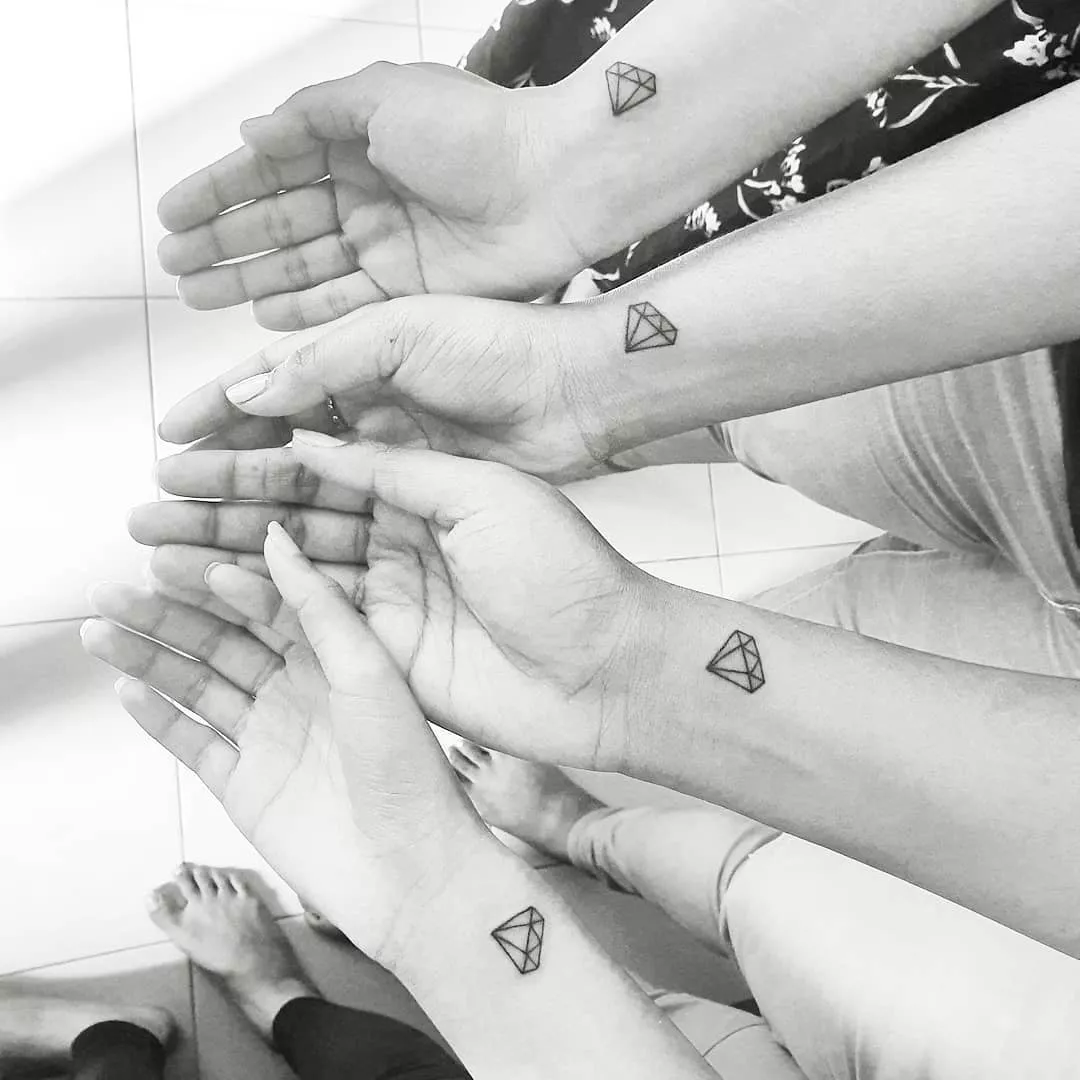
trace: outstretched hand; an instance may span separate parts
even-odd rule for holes
[[[180,295],[192,308],[219,308],[254,300],[256,320],[271,329],[296,329],[323,323],[379,299],[428,292],[531,298],[566,280],[589,261],[578,250],[552,196],[551,156],[559,126],[540,90],[508,91],[457,69],[431,64],[394,65],[383,61],[348,77],[302,89],[270,115],[247,121],[240,130],[246,146],[179,183],[161,199],[158,215],[172,234],[163,240],[158,254],[165,270],[180,275]],[[261,252],[270,252],[244,262],[225,262]]]
[[[294,427],[342,434],[346,428],[356,437],[499,461],[558,482],[605,472],[612,451],[611,426],[627,378],[622,355],[610,353],[610,341],[619,339],[621,315],[593,305],[538,306],[460,297],[414,297],[369,307],[304,345],[288,338],[269,346],[172,407],[160,425],[161,437],[176,444],[205,440],[202,447],[270,447],[287,442]],[[337,411],[332,418],[326,402],[331,394]]]
[[[503,466],[419,450],[341,444],[322,436],[299,433],[292,452],[310,473],[374,496],[361,604],[370,626],[402,669],[428,718],[479,743],[523,757],[585,768],[619,770],[636,724],[650,709],[652,643],[648,631],[662,586],[616,554],[560,492]],[[207,578],[217,601],[287,637],[294,631],[272,584],[256,572],[232,566],[212,570]]]
[[[145,730],[198,775],[244,833],[285,879],[349,934],[360,948],[384,962],[393,955],[394,942],[490,837],[473,812],[393,660],[337,587],[312,567],[281,528],[273,526],[266,540],[265,557],[273,581],[255,578],[275,593],[279,629],[260,623],[258,637],[206,612],[155,594],[122,586],[100,586],[92,600],[100,617],[83,626],[84,647],[128,676],[117,683],[122,704]],[[198,724],[171,702],[203,719]]]

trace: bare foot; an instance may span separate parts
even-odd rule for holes
[[[148,899],[151,920],[199,967],[221,979],[238,1005],[264,1038],[271,1042],[273,1021],[280,1009],[289,1001],[299,997],[322,997],[302,968],[300,961],[265,905],[236,872],[186,863],[171,881],[155,889]]]
[[[560,859],[567,860],[567,839],[572,826],[587,812],[604,808],[604,804],[574,783],[557,768],[533,763],[463,741],[450,749],[450,760],[478,811],[485,821]]]
[[[0,996],[0,1076],[7,1076],[7,1068],[38,1066],[54,1066],[60,1068],[70,1063],[70,1045],[81,1032],[96,1024],[109,1021],[123,1021],[145,1029],[167,1049],[175,1035],[175,1020],[167,1010],[154,1007],[137,1007],[105,1002],[2,992]]]

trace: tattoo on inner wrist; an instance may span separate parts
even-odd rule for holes
[[[536,971],[540,967],[545,922],[544,917],[535,907],[529,906],[503,922],[492,931],[491,935],[521,975]]]
[[[629,305],[625,327],[625,351],[629,353],[675,345],[678,335],[678,328],[649,301]]]
[[[737,629],[731,634],[708,664],[706,670],[722,679],[735,685],[749,693],[754,693],[765,684],[765,680],[760,652],[755,639],[750,635]]]
[[[607,68],[605,72],[609,97],[613,115],[619,116],[640,105],[655,96],[657,89],[657,77],[654,73],[629,63],[620,61]]]

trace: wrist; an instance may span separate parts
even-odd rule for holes
[[[528,867],[483,826],[482,834],[454,851],[454,871],[447,875],[437,891],[410,898],[403,902],[391,934],[376,960],[396,977],[421,1001],[428,988],[444,989],[450,954],[459,949],[469,952],[488,944],[485,933],[477,933],[476,928],[486,931],[498,925],[507,915],[532,904]],[[468,926],[475,940],[467,944],[453,938]]]

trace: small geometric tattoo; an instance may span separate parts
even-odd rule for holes
[[[606,69],[607,84],[613,115],[618,116],[638,106],[654,96],[657,91],[657,77],[654,73],[625,62],[618,62]]]
[[[490,934],[522,975],[536,971],[540,965],[544,931],[544,918],[535,907],[530,906],[514,915],[494,929]]]
[[[765,683],[761,658],[755,639],[749,634],[736,630],[728,638],[707,666],[709,672],[741,688],[748,693],[753,693],[760,689]]]
[[[630,353],[650,349],[675,345],[678,334],[678,328],[652,304],[647,302],[629,305],[625,329],[625,352]]]

